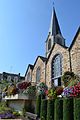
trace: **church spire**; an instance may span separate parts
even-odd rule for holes
[[[60,28],[56,14],[55,9],[53,6],[52,13],[51,22],[50,26],[49,33],[54,36],[58,34],[62,35],[61,32]]]
[[[53,6],[52,14],[50,27],[48,36],[46,42],[46,56],[47,58],[49,54],[51,50],[51,49],[55,43],[56,43],[62,46],[65,46],[65,40],[62,35],[58,21],[55,10],[55,9]]]

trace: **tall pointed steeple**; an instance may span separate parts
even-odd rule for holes
[[[62,46],[65,46],[65,40],[62,35],[58,21],[55,10],[55,9],[53,6],[52,13],[52,14],[50,26],[48,36],[46,42],[46,56],[47,58],[49,54],[53,45],[56,43]]]
[[[50,26],[49,32],[52,33],[50,34],[54,36],[58,34],[62,35],[61,32],[60,28],[56,14],[54,6],[52,10],[52,14]]]

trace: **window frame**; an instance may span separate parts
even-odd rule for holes
[[[57,85],[56,86],[58,86],[60,83],[61,82],[61,76],[62,76],[62,54],[58,53],[53,57],[53,59],[52,59],[52,63],[51,63],[51,81],[52,81],[52,83],[56,84],[57,83]],[[54,69],[56,68],[58,70],[59,67],[59,71],[58,71],[54,73]],[[54,68],[55,65],[58,65],[57,67]],[[56,61],[56,60],[58,58],[59,61]],[[59,72],[59,74],[56,75],[56,73],[58,73]],[[57,80],[57,82],[56,83],[54,83]],[[57,62],[60,62],[57,64]],[[55,74],[55,75],[54,74]],[[59,81],[60,80],[60,81]]]
[[[37,67],[36,72],[36,83],[40,82],[41,76],[41,67],[39,67],[41,66]]]

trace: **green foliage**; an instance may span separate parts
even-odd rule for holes
[[[78,75],[74,75],[74,78],[70,80],[68,87],[77,85],[80,81],[80,77]]]
[[[74,120],[80,120],[80,98],[74,98]]]
[[[11,111],[11,110],[8,106],[7,108],[6,102],[0,102],[0,114],[5,113],[7,111]]]
[[[40,116],[41,120],[46,120],[47,114],[47,100],[42,100],[41,103],[41,111]]]
[[[75,74],[73,73],[74,72],[66,71],[62,77],[62,79],[64,83],[65,86],[68,86],[71,80],[74,80]]]
[[[64,98],[63,103],[63,120],[73,120],[73,99],[71,98]]]
[[[38,95],[36,101],[36,113],[38,116],[39,118],[40,116],[41,104],[41,95]]]
[[[3,91],[3,89],[8,87],[9,83],[7,80],[1,80],[0,83],[0,87]]]
[[[29,86],[23,93],[27,95],[34,96],[36,95],[36,86]]]
[[[9,84],[7,91],[7,96],[14,95],[16,94],[16,89],[17,91],[16,86],[17,85],[10,86]]]
[[[20,115],[18,111],[13,111],[13,115],[17,116],[21,116]]]
[[[24,106],[22,110],[22,115],[25,116],[26,114],[26,110]]]
[[[57,99],[56,98],[55,103],[54,116],[54,120],[62,120],[63,118],[63,100],[61,99]]]
[[[54,99],[49,99],[47,105],[47,120],[54,120]]]
[[[55,88],[52,88],[48,90],[48,97],[52,99],[55,99],[57,96]]]
[[[47,88],[48,89],[47,85],[43,82],[41,82],[41,83],[37,85],[37,94],[40,95],[45,95],[46,93]]]

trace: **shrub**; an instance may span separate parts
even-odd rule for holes
[[[47,105],[47,120],[54,120],[54,99],[49,99]]]
[[[48,89],[47,85],[43,82],[42,82],[38,84],[37,87],[37,94],[40,95],[46,95],[46,90]]]
[[[55,105],[54,116],[54,120],[62,120],[63,118],[63,100],[61,99],[56,99],[55,101]]]
[[[74,98],[74,120],[80,120],[80,98]]]
[[[66,71],[62,77],[62,79],[64,83],[65,86],[68,86],[71,80],[73,80],[75,77],[74,73],[69,71]]]
[[[65,98],[63,101],[63,120],[73,120],[73,99],[71,98],[67,99],[69,98]]]
[[[42,100],[41,103],[41,111],[40,116],[41,120],[46,120],[47,112],[47,100]]]
[[[27,95],[34,96],[36,96],[36,86],[31,86],[33,85],[29,86],[26,90],[25,89],[23,93]]]
[[[39,117],[40,117],[40,113],[41,105],[41,95],[38,95],[36,101],[36,113],[38,116]]]
[[[62,86],[58,86],[56,89],[56,93],[57,95],[61,95],[63,91],[63,87]]]
[[[52,88],[48,90],[48,97],[51,99],[55,99],[57,96],[55,88]]]

